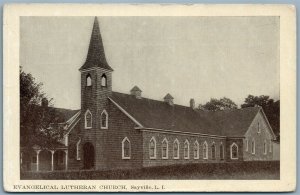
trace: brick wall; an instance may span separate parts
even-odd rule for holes
[[[272,134],[271,136],[270,130],[261,112],[259,112],[253,121],[245,135],[244,144],[244,159],[247,160],[272,160],[273,156],[273,151],[271,139],[272,139]],[[255,142],[255,153],[253,154],[252,155],[251,146],[252,140],[256,141]],[[264,154],[264,142],[266,142],[267,152],[268,153]],[[258,124],[259,122],[260,132],[258,132]],[[248,140],[248,152],[247,149],[247,145],[246,140]],[[271,146],[271,151],[270,149]]]
[[[159,132],[155,132],[143,131],[143,166],[145,167],[154,166],[158,166],[176,164],[194,163],[209,162],[221,162],[220,155],[220,144],[223,143],[225,151],[226,139],[224,138],[219,138],[203,137],[191,135],[174,134]],[[150,159],[149,152],[149,143],[152,137],[154,137],[156,141],[156,159]],[[162,159],[162,143],[165,138],[168,140],[168,159]],[[173,159],[173,144],[176,138],[179,142],[179,159]],[[185,140],[189,140],[189,159],[184,159],[184,144]],[[194,144],[197,139],[199,146],[199,159],[194,159]],[[203,159],[203,144],[206,140],[208,147],[208,159]],[[212,151],[211,147],[213,143],[215,143],[216,149],[216,159],[212,159]]]

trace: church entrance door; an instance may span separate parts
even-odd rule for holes
[[[94,145],[88,142],[86,143],[85,143],[83,147],[84,155],[84,169],[90,169],[94,167],[95,156]]]

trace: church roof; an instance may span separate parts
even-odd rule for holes
[[[255,107],[251,107],[243,109],[239,109],[222,111],[203,111],[195,110],[189,107],[174,104],[172,107],[164,102],[145,98],[137,99],[129,95],[116,92],[113,92],[111,98],[114,101],[146,128],[150,128],[166,130],[170,130],[186,132],[234,137],[241,137],[245,134],[254,118],[259,111],[260,108]]]
[[[92,33],[91,35],[89,47],[86,60],[82,67],[79,69],[82,70],[97,67],[109,70],[113,70],[108,64],[106,60],[103,43],[101,35],[98,21],[97,17],[95,17],[93,27]]]

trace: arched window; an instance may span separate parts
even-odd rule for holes
[[[80,160],[80,145],[81,139],[79,138],[78,142],[76,144],[76,159],[79,160]]]
[[[103,111],[100,116],[100,121],[101,119],[100,123],[101,121],[101,129],[108,129],[108,115],[106,111],[107,110],[103,110]]]
[[[154,137],[152,137],[149,143],[149,155],[150,159],[156,159],[156,141]]]
[[[255,154],[255,140],[253,138],[251,145],[251,153],[254,154]]]
[[[91,86],[92,84],[92,82],[90,74],[88,74],[86,78],[86,86]]]
[[[272,152],[272,140],[270,140],[269,143],[269,152]]]
[[[92,128],[92,115],[90,111],[88,109],[85,114],[85,129],[89,129]]]
[[[206,140],[203,144],[203,159],[208,159],[208,146]]]
[[[107,78],[105,74],[104,73],[101,77],[101,85],[102,87],[106,87],[107,85]]]
[[[215,143],[213,143],[211,147],[212,159],[216,159],[216,150]]]
[[[248,144],[248,139],[245,140],[245,146],[246,144],[245,148],[247,148],[244,150],[248,151],[248,147],[249,143]]]
[[[168,142],[166,138],[162,141],[162,159],[168,159]]]
[[[193,151],[194,155],[194,159],[199,159],[199,144],[197,140],[194,142],[194,147]]]
[[[266,156],[267,152],[267,146],[266,139],[263,144],[264,148],[264,153]]]
[[[189,142],[187,139],[184,143],[184,159],[189,159]]]
[[[179,142],[176,138],[173,144],[173,158],[175,159],[179,159]]]
[[[238,159],[238,147],[236,143],[233,143],[230,148],[231,154],[231,159]]]
[[[130,159],[131,157],[131,145],[129,139],[126,137],[125,137],[122,142],[122,159]]]
[[[224,160],[224,148],[222,143],[221,142],[220,149],[220,159],[223,160]]]

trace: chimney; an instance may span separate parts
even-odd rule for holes
[[[164,102],[166,102],[170,105],[174,105],[174,101],[173,103],[174,98],[168,93],[164,98]]]
[[[42,98],[41,102],[41,106],[44,107],[48,107],[49,102],[48,102],[47,98]]]
[[[141,89],[140,89],[136,86],[135,86],[130,90],[130,94],[135,96],[137,99],[141,99],[142,98],[141,95],[141,91],[142,93]]]
[[[192,97],[190,100],[190,108],[195,109],[195,101]]]

